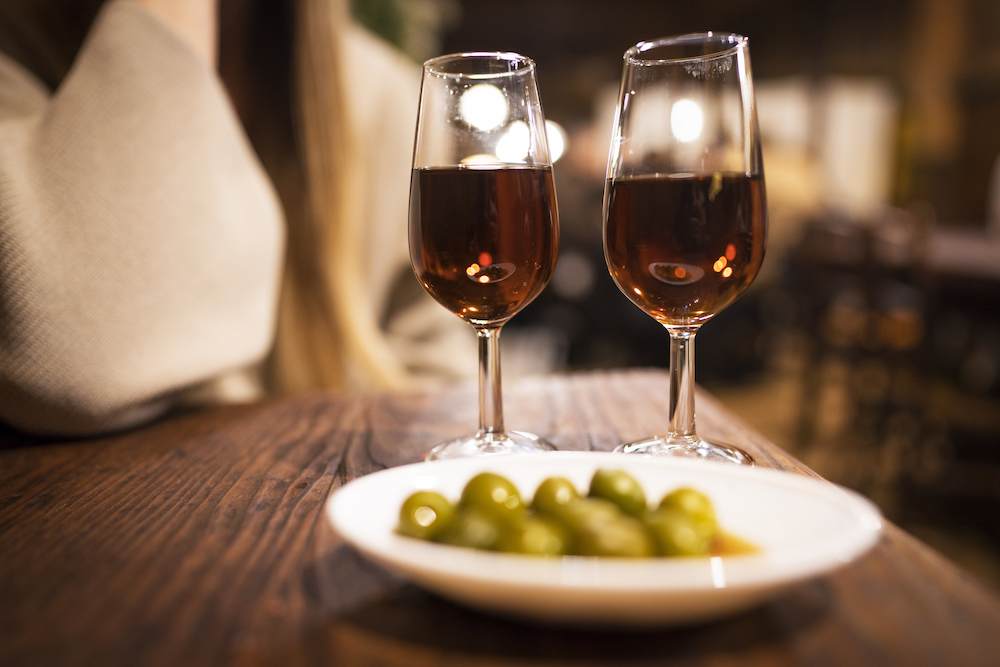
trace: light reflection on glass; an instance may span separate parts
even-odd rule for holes
[[[514,121],[500,138],[495,147],[495,152],[498,159],[504,162],[524,162],[529,154],[530,146],[530,132],[527,124],[522,121]]]
[[[704,275],[704,270],[697,266],[690,264],[684,264],[669,262],[653,262],[648,267],[651,276],[660,281],[672,285],[684,285],[693,283],[701,279]]]
[[[471,281],[482,284],[495,283],[499,282],[508,278],[515,273],[516,267],[511,263],[507,262],[493,263],[491,255],[487,252],[482,252],[479,257],[481,263],[475,262],[468,266],[465,271],[467,276]],[[483,261],[490,260],[490,262]]]
[[[692,99],[682,98],[672,104],[670,117],[671,130],[674,136],[679,142],[686,143],[692,142],[701,136],[704,123],[704,116],[700,105]]]
[[[495,155],[482,153],[476,153],[478,154],[473,154],[466,157],[461,160],[461,165],[494,165],[498,163],[498,159]]]
[[[470,125],[480,131],[489,131],[499,127],[508,117],[508,105],[505,95],[499,88],[491,84],[483,83],[472,86],[463,92],[459,100],[459,113],[462,119]]]

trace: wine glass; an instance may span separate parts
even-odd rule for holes
[[[555,268],[558,244],[558,218],[552,168],[535,78],[535,64],[528,58],[514,53],[482,52],[445,55],[424,62],[410,190],[409,242],[412,267],[421,286],[442,305],[475,328],[479,346],[479,428],[477,433],[438,444],[427,456],[429,460],[474,455],[552,450],[553,446],[534,434],[505,430],[503,419],[499,340],[502,326],[541,292]]]
[[[706,441],[696,434],[694,404],[694,340],[699,327],[739,297],[755,279],[764,258],[766,235],[765,188],[747,38],[736,34],[707,32],[640,42],[625,53],[623,74],[610,151],[604,202],[605,256],[610,273],[621,291],[637,306],[667,328],[670,340],[669,421],[666,433],[618,446],[620,452],[683,456],[739,463],[753,463],[749,455],[739,449]]]

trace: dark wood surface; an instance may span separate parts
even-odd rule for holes
[[[432,442],[467,430],[476,418],[471,387],[442,394],[343,399],[314,395],[175,417],[140,430],[107,438],[59,443],[31,443],[15,434],[0,437],[0,661],[4,664],[112,664],[133,665],[302,664],[418,666],[730,664],[881,665],[994,665],[1000,652],[1000,605],[991,592],[892,525],[874,552],[832,576],[801,585],[764,606],[730,619],[696,627],[627,633],[544,627],[488,616],[450,604],[390,576],[336,541],[320,513],[329,492],[349,479],[388,466],[416,461]],[[658,431],[664,415],[665,376],[654,371],[576,375],[522,383],[508,391],[508,423],[547,435],[563,449],[610,449],[619,441]],[[804,466],[726,414],[709,396],[699,396],[701,431],[745,447],[764,465],[811,474]]]

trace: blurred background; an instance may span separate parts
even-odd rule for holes
[[[618,293],[607,272],[602,255],[601,208],[607,147],[623,51],[639,39],[710,29],[749,35],[764,146],[770,225],[765,268],[749,293],[699,333],[698,378],[737,414],[827,477],[871,496],[891,518],[994,585],[1000,581],[1000,342],[1000,38],[1000,4],[994,0],[845,0],[836,3],[795,0],[733,0],[723,3],[664,2],[660,0],[508,0],[502,3],[443,0],[353,0],[356,19],[418,61],[436,54],[464,50],[515,50],[535,58],[553,146],[562,226],[561,254],[557,272],[547,291],[508,326],[505,374],[666,364],[667,341],[662,329]]]

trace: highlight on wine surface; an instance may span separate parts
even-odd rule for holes
[[[669,423],[665,433],[620,446],[619,451],[684,456],[750,464],[750,457],[738,449],[705,441],[696,434],[694,415],[694,339],[699,327],[739,297],[753,281],[762,265],[766,240],[766,199],[747,37],[708,32],[641,42],[626,52],[609,156],[604,206],[604,238],[606,263],[617,286],[634,304],[667,328],[671,343]]]
[[[479,429],[475,434],[445,442],[430,450],[429,459],[492,453],[547,450],[553,447],[536,435],[504,429],[499,353],[500,328],[543,291],[556,265],[559,229],[555,190],[545,124],[535,81],[535,64],[529,59],[513,53],[487,52],[446,55],[427,61],[424,66],[410,189],[409,238],[411,264],[418,282],[440,304],[474,327],[479,341]]]

